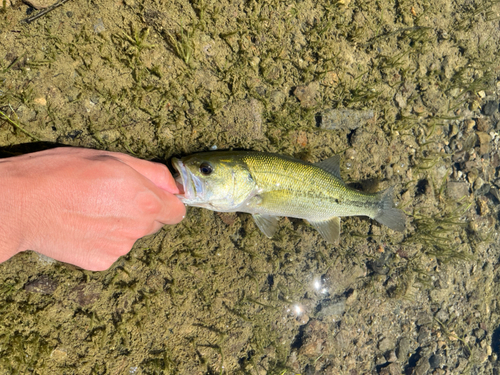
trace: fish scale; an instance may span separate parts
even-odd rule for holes
[[[258,187],[265,191],[261,194],[263,199],[260,213],[271,215],[286,216],[311,220],[321,219],[325,220],[333,216],[351,216],[373,214],[378,210],[379,198],[377,194],[365,194],[346,187],[344,183],[335,176],[314,165],[304,163],[299,160],[290,160],[278,155],[268,155],[250,154],[242,157],[242,161],[247,165]],[[282,172],[276,173],[277,165],[282,166]],[[294,172],[295,176],[290,176],[290,171]]]
[[[276,232],[278,219],[283,216],[305,219],[329,242],[337,244],[340,234],[340,217],[349,216],[367,216],[395,230],[404,231],[406,216],[401,210],[394,208],[392,198],[393,188],[374,194],[367,194],[347,187],[340,176],[339,157],[335,156],[319,163],[311,164],[283,155],[249,151],[218,151],[191,155],[180,159],[173,158],[172,163],[180,174],[176,179],[184,191],[178,197],[187,205],[201,207],[220,212],[244,212],[252,214],[258,227],[270,238]]]

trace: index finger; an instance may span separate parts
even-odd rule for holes
[[[114,156],[151,181],[158,187],[172,194],[179,194],[179,190],[174,179],[167,166],[163,164],[140,159],[124,154],[119,154]]]

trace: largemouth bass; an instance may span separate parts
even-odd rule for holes
[[[285,156],[267,153],[247,151],[219,151],[194,154],[180,159],[172,158],[173,167],[180,173],[175,179],[184,191],[178,196],[186,205],[204,208],[221,212],[244,212],[252,214],[258,228],[268,237],[272,237],[277,228],[279,217],[284,216],[305,219],[330,243],[338,243],[340,232],[340,217],[349,216],[367,216],[396,231],[405,231],[405,214],[399,209],[393,207],[393,187],[374,194],[367,194],[347,187],[341,178],[339,164],[340,158],[336,156],[315,164],[311,164]]]

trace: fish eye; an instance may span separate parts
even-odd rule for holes
[[[206,176],[210,175],[213,171],[213,167],[208,163],[207,162],[203,162],[202,164],[201,162],[199,169],[201,173],[202,174]]]

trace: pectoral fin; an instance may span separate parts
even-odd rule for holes
[[[273,236],[277,229],[279,218],[280,217],[274,216],[263,215],[257,214],[252,214],[253,217],[257,226],[266,236],[270,238]]]
[[[324,221],[318,221],[314,222],[310,221],[309,222],[321,235],[327,242],[334,244],[338,244],[340,237],[340,217],[334,217]]]

